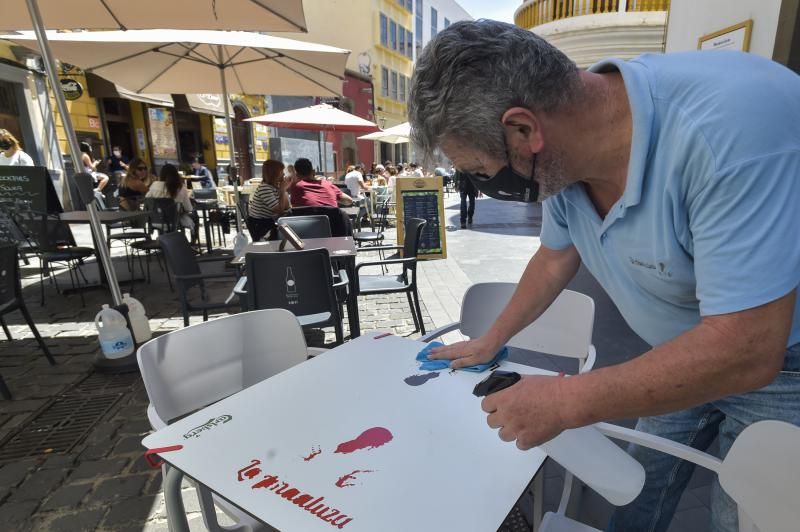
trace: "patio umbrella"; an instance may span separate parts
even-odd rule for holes
[[[140,93],[211,93],[223,95],[231,156],[231,166],[235,169],[235,151],[230,114],[229,85],[238,93],[256,94],[337,96],[341,93],[344,71],[349,51],[328,46],[254,33],[192,30],[133,30],[127,31],[62,33],[48,32],[46,36],[56,56],[128,89]],[[29,31],[0,37],[27,46],[36,43],[35,35]],[[237,206],[235,210],[239,229],[237,250],[245,238],[241,230],[243,226],[238,206],[239,194],[237,179],[233,179]]]
[[[4,0],[3,15],[0,19],[0,30],[11,31],[33,28],[39,42],[47,76],[51,86],[72,156],[76,161],[80,152],[76,134],[60,87],[55,61],[48,45],[45,28],[125,29],[150,28],[161,25],[161,20],[169,20],[172,27],[183,28],[232,29],[263,31],[307,31],[301,0],[170,0],[166,2],[154,0]],[[114,305],[122,305],[122,296],[116,275],[107,248],[101,245],[97,251],[103,268],[106,273]],[[91,221],[90,226],[96,241],[103,242],[103,232],[95,205],[90,203],[87,207]],[[41,14],[40,4],[47,16],[47,25]]]
[[[320,131],[320,156],[321,164],[327,166],[323,157],[322,136],[324,131],[347,132],[360,133],[373,132],[379,128],[376,124],[357,116],[338,109],[328,104],[320,104],[288,111],[263,115],[247,119],[246,120],[269,126],[292,129],[298,129],[316,131]]]
[[[359,140],[370,140],[384,142],[394,144],[408,143],[410,140],[410,124],[406,122],[378,132],[372,133],[358,137]]]

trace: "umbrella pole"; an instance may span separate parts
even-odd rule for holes
[[[319,170],[323,172],[323,132],[324,131],[320,130],[318,136],[318,147],[320,162]]]
[[[233,126],[230,114],[230,103],[226,80],[222,45],[218,46],[218,55],[220,67],[220,73],[224,102],[224,109],[226,121],[229,144],[231,167],[234,177],[233,182],[235,202],[235,210],[238,232],[242,235],[243,229],[241,214],[239,208],[240,194],[238,184],[239,177],[236,168],[235,146],[233,135]]]
[[[60,84],[57,74],[56,64],[47,39],[45,28],[36,0],[25,0],[33,23],[33,27],[45,62],[45,68],[63,124],[75,169],[80,166],[80,150],[77,138]],[[115,271],[105,243],[106,242],[95,203],[91,202],[86,207],[90,217],[90,226],[97,245],[96,251],[107,277],[114,305],[117,306],[122,304],[122,296]],[[67,193],[72,201],[71,188],[67,186]],[[69,175],[64,178],[70,180]]]

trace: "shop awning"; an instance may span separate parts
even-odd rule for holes
[[[176,106],[176,110],[209,114],[214,116],[225,117],[224,108],[224,102],[222,96],[218,94],[174,94],[173,96]],[[235,116],[231,111],[231,117]]]
[[[162,107],[174,107],[174,102],[172,98],[169,94],[139,94],[108,81],[101,77],[87,72],[86,76],[89,93],[92,97],[99,98],[120,98]]]

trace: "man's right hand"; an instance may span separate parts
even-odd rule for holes
[[[452,360],[450,367],[454,369],[480,364],[484,364],[489,362],[494,358],[501,346],[498,345],[485,336],[482,336],[472,340],[458,342],[454,344],[433,349],[428,357],[431,359],[447,359]]]

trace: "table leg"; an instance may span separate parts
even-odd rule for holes
[[[184,476],[183,472],[171,466],[167,465],[163,488],[169,528],[170,532],[189,532],[189,527],[183,502],[181,492],[181,484]]]
[[[350,281],[349,292],[347,302],[348,320],[351,340],[361,335],[360,328],[360,322],[357,295],[357,275],[355,267],[356,263],[355,257],[346,259],[346,268]]]

